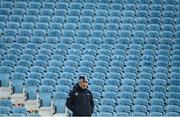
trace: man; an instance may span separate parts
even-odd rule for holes
[[[70,92],[66,102],[67,109],[68,108],[73,112],[73,116],[91,116],[91,115],[93,112],[94,106],[93,97],[91,91],[87,89],[88,87],[88,80],[86,76],[82,75],[79,78],[78,83],[75,85],[74,86],[72,91]]]

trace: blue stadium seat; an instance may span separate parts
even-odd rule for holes
[[[148,106],[148,99],[138,98],[140,97],[136,98],[134,104],[137,105],[141,105]]]
[[[113,106],[105,105],[101,105],[99,108],[100,112],[105,112],[112,113],[113,111]]]
[[[26,108],[24,107],[13,107],[12,112],[14,114],[24,114],[24,116],[27,112],[26,113]]]
[[[58,92],[64,92],[68,93],[70,89],[70,87],[66,85],[63,85],[59,84],[61,85],[56,85],[55,87],[55,91]]]
[[[1,99],[0,104],[0,106],[10,107],[10,109],[13,105],[11,101],[12,100],[6,99]]]
[[[112,99],[102,99],[101,102],[102,106],[103,105],[115,106],[116,100]]]
[[[37,94],[36,96],[38,90],[39,84],[39,80],[35,79],[27,79],[25,83],[25,90],[27,97],[27,99],[32,100],[36,100],[37,96],[36,98]]]
[[[72,84],[72,80],[63,78],[59,79],[58,78],[57,84],[60,85],[64,85],[71,86]]]
[[[12,77],[12,81],[13,93],[23,93],[24,89],[25,77],[24,73],[23,75],[22,72],[18,72],[20,73],[14,73]]]
[[[131,106],[132,104],[132,100],[131,99],[127,99],[123,98],[124,99],[118,99],[117,103],[120,105],[125,106]]]
[[[116,100],[118,96],[119,95],[115,92],[110,91],[106,91],[102,93],[103,98],[107,99],[105,98],[109,99],[113,99]]]
[[[57,92],[55,93],[54,94],[54,103],[55,109],[56,111],[54,112],[59,113],[64,113],[65,112],[65,108],[64,107],[66,102],[67,94],[68,93],[61,92]]]
[[[115,107],[116,112],[125,112],[129,114],[131,110],[130,106],[120,105],[119,105]]]
[[[41,104],[40,107],[47,107],[51,106],[51,99],[53,91],[53,87],[51,86],[44,85],[40,85],[39,90],[39,98],[41,103],[39,104]]]

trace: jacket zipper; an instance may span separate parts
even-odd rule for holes
[[[85,95],[87,93],[83,93],[83,100],[84,106],[85,114],[87,113],[86,110],[87,112],[86,108],[85,97]]]

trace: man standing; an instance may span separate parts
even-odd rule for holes
[[[73,112],[73,116],[91,116],[91,115],[93,112],[94,106],[93,97],[91,91],[87,89],[88,87],[88,80],[86,76],[82,75],[79,78],[78,83],[75,85],[74,86],[72,91],[70,92],[66,102],[67,109],[68,108]]]

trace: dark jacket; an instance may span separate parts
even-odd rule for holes
[[[91,116],[91,115],[93,112],[94,106],[93,97],[91,91],[90,91],[87,89],[83,89],[78,85],[80,84],[76,84],[73,88],[74,89],[70,92],[66,102],[66,106],[73,112],[73,116]]]

